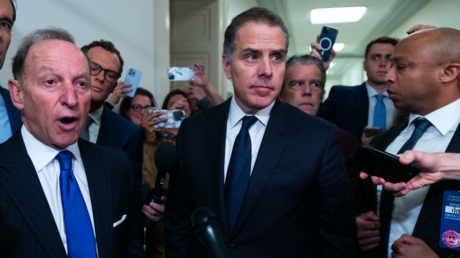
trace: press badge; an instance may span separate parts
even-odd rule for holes
[[[446,190],[443,194],[443,208],[441,222],[441,228],[439,242],[440,247],[443,248],[460,251],[460,195],[460,191],[450,191]]]

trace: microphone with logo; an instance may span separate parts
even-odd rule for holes
[[[7,206],[5,204],[1,204],[0,202],[0,226],[4,221],[6,216],[7,210]]]
[[[200,240],[207,249],[210,254],[215,258],[231,258],[227,248],[224,241],[222,229],[217,217],[214,212],[207,207],[199,207],[192,213],[191,218],[193,229],[195,234]]]
[[[160,204],[162,204],[161,197],[166,195],[166,191],[163,187],[164,182],[167,171],[170,173],[175,170],[177,159],[177,152],[174,144],[170,142],[164,142],[159,146],[155,152],[154,157],[154,161],[158,171],[156,179],[154,188],[150,189],[147,199],[148,203],[153,202]]]

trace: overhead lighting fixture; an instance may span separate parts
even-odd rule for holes
[[[357,7],[348,7],[332,8],[328,8],[312,9],[311,14],[311,20],[312,24],[323,24],[352,22],[356,22],[360,20],[365,12],[367,8],[363,6]]]
[[[335,65],[334,62],[331,62],[329,66],[329,68],[331,68]]]
[[[344,43],[335,43],[333,47],[333,49],[337,52],[342,51],[344,47]]]

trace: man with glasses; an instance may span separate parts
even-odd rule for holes
[[[140,127],[110,110],[104,103],[117,85],[117,82],[121,75],[124,63],[120,53],[110,41],[101,40],[95,41],[81,48],[88,58],[90,62],[91,82],[91,109],[80,138],[105,146],[110,146],[122,149],[130,156],[132,162],[135,182],[139,187],[141,183],[142,163],[142,148],[143,144],[142,133]]]

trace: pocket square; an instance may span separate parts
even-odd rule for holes
[[[127,215],[126,214],[122,216],[121,220],[117,221],[118,222],[113,223],[113,227],[117,227],[119,225],[126,219]]]

